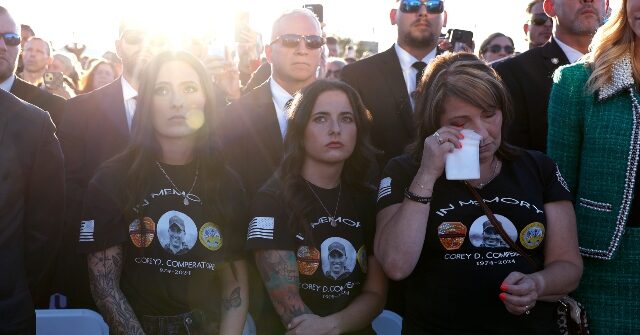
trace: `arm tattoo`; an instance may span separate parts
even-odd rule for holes
[[[103,316],[109,325],[113,333],[118,334],[137,334],[144,335],[142,328],[125,296],[120,289],[119,285],[123,264],[123,251],[120,245],[88,255],[88,262],[90,285],[92,295]]]
[[[240,287],[236,287],[235,290],[234,288],[228,298],[223,298],[222,304],[225,311],[229,311],[232,308],[236,308],[240,306],[242,302],[240,294]]]
[[[304,314],[311,314],[313,313],[302,300],[299,294],[299,279],[295,256],[292,251],[276,250],[260,250],[255,252],[256,263],[275,308],[282,320],[285,326],[295,317]]]

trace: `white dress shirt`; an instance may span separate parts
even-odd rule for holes
[[[11,74],[13,75],[10,76],[0,84],[0,89],[1,89],[9,93],[15,80],[15,75]]]
[[[554,36],[553,37],[553,38],[563,51],[565,54],[570,63],[574,63],[583,56],[584,56],[584,54],[562,42]]]
[[[135,112],[136,104],[136,99],[138,94],[137,92],[126,79],[122,76],[121,81],[123,93],[124,103],[129,130],[131,130],[133,117]]]
[[[415,102],[411,94],[416,90],[416,79],[417,69],[412,66],[415,62],[421,61],[427,64],[436,57],[437,49],[436,47],[428,54],[424,58],[419,60],[400,47],[396,42],[394,47],[399,60],[407,88],[407,91],[410,97],[412,106],[412,110],[415,110]]]
[[[288,101],[294,97],[283,88],[272,78],[270,78],[270,88],[272,95],[272,99],[274,104],[281,133],[283,139],[286,133],[288,114],[285,106]]]

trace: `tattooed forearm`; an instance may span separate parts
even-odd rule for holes
[[[236,308],[240,306],[242,302],[242,300],[240,294],[240,287],[236,287],[229,296],[228,298],[223,298],[222,304],[225,311],[227,311],[231,309],[232,308]]]
[[[92,295],[103,316],[109,325],[113,334],[144,334],[140,325],[131,307],[120,289],[119,284],[122,269],[123,253],[121,246],[115,246],[105,250],[88,255],[88,262],[90,285]]]
[[[276,310],[286,326],[294,317],[304,314],[311,314],[313,313],[302,300],[299,294],[299,280],[295,257],[293,251],[271,250],[260,250],[255,253],[256,263],[271,299]]]

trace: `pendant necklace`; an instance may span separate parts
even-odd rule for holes
[[[309,182],[305,179],[304,179],[309,189],[312,193],[318,202],[319,202],[326,213],[330,218],[330,223],[332,227],[336,227],[337,225],[336,221],[335,220],[337,213],[337,211],[339,204],[341,192],[341,184],[338,185],[338,196],[333,215],[331,215],[331,214],[319,197],[313,189]]]
[[[494,156],[492,173],[488,180],[487,180],[484,182],[479,183],[477,187],[478,189],[482,189],[484,187],[494,179],[497,175],[497,170],[500,163],[500,161]]]
[[[192,185],[188,192],[180,191],[172,180],[165,171],[160,163],[156,161],[156,163],[159,168],[166,178],[177,192],[184,195],[183,204],[186,206],[190,205],[189,204],[188,195],[192,192],[197,181],[199,172],[199,165],[200,164],[196,163],[196,168],[195,177]]]

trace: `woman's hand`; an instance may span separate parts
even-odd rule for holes
[[[460,141],[464,136],[461,132],[462,128],[449,126],[444,126],[428,137],[424,141],[424,146],[420,168],[418,175],[421,175],[425,177],[429,176],[435,180],[443,173],[447,154],[451,152],[456,148],[461,148],[462,145]]]
[[[303,314],[292,319],[287,328],[286,335],[299,335],[303,334],[318,335],[339,335],[336,323],[329,317],[323,317],[313,314]]]
[[[534,278],[534,275],[528,275],[518,272],[511,272],[502,283],[500,288],[503,293],[500,293],[499,297],[503,302],[507,310],[514,315],[520,315],[529,311],[535,306],[539,294],[538,292],[539,286]]]

